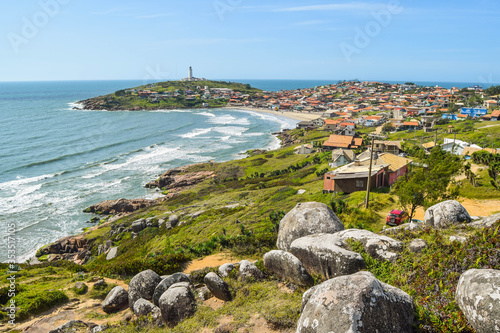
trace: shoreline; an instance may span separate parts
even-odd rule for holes
[[[260,113],[265,113],[277,116],[285,117],[299,122],[302,121],[310,121],[318,118],[322,116],[323,112],[307,113],[287,111],[275,111],[268,109],[252,107],[244,106],[225,106],[220,109],[228,109],[259,112]]]

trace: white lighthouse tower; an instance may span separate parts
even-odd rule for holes
[[[189,80],[193,80],[193,71],[191,65],[189,68],[188,78]]]

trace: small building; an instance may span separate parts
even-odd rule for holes
[[[500,119],[500,110],[494,110],[491,114],[491,121],[499,121]]]
[[[323,193],[341,192],[347,194],[359,191],[363,191],[367,189],[368,185],[368,179],[370,174],[371,180],[370,185],[371,189],[384,186],[386,169],[389,166],[383,165],[372,165],[371,175],[369,172],[369,166],[355,164],[359,162],[354,162],[327,173],[324,176],[324,188]]]
[[[307,129],[312,129],[316,128],[315,124],[313,122],[309,121],[302,121],[298,123],[297,122],[296,127],[298,129],[302,129],[300,128]]]
[[[323,148],[326,150],[333,150],[337,148],[353,149],[357,149],[361,146],[363,142],[362,138],[358,138],[353,136],[343,135],[331,134],[328,140],[323,143]]]
[[[318,118],[311,121],[316,127],[321,127],[325,125],[325,120],[321,118]]]
[[[350,163],[354,161],[356,157],[356,155],[353,150],[340,148],[332,151],[332,163],[328,163],[331,168],[336,168]]]
[[[397,154],[401,153],[402,150],[401,141],[389,141],[375,140],[374,143],[374,149],[373,147],[374,152],[381,153],[388,153]]]
[[[296,146],[298,147],[294,148],[294,153],[296,154],[300,154],[305,155],[310,154],[314,152],[314,149],[312,144],[303,144],[300,146]]]

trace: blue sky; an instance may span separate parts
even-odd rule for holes
[[[497,35],[500,4],[498,0],[450,0],[314,1],[199,0],[179,1],[145,0],[141,1],[115,0],[34,0],[2,2],[0,16],[0,81],[123,79],[142,79],[165,80],[186,77],[188,66],[193,66],[196,76],[212,79],[360,79],[434,81],[500,82],[499,45]]]

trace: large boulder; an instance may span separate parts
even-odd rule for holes
[[[190,289],[186,287],[177,287],[175,288],[170,288],[162,294],[159,300],[159,306],[163,320],[168,326],[172,327],[176,325],[186,318],[193,315],[196,311],[196,300]]]
[[[257,267],[251,262],[247,260],[241,260],[239,270],[242,281],[246,281],[250,278],[252,278],[256,280],[261,280],[264,276],[264,275],[261,270]]]
[[[366,268],[366,264],[363,258],[359,254],[346,249],[347,245],[339,238],[332,234],[317,234],[304,237],[294,240],[291,246],[290,251],[304,266],[308,273],[313,274],[319,274],[325,278],[330,279],[342,275],[352,274]]]
[[[456,300],[458,304],[468,321],[477,333],[500,332],[500,271],[489,269],[471,269],[462,274],[459,280],[456,290]]]
[[[165,199],[161,198],[153,200],[143,199],[121,199],[113,200],[107,200],[91,206],[85,209],[84,212],[88,213],[103,214],[105,215],[123,213],[130,213],[140,209],[148,207],[154,204],[162,202]]]
[[[359,272],[352,275],[342,276],[332,279],[310,289],[304,294],[302,304],[302,313],[298,322],[296,333],[314,333],[343,332],[361,333],[384,332],[413,332],[414,314],[415,307],[412,298],[401,290],[381,282],[368,272]]]
[[[109,313],[116,312],[128,306],[128,293],[123,287],[117,286],[110,291],[104,300],[102,304],[102,308],[104,312]]]
[[[224,301],[231,301],[232,297],[229,288],[228,284],[214,272],[209,272],[204,278],[204,282],[210,291],[215,297]]]
[[[267,271],[274,275],[278,276],[297,285],[304,286],[309,286],[314,283],[313,279],[304,267],[300,260],[291,253],[280,250],[274,250],[264,254],[264,265]]]
[[[281,250],[289,251],[291,243],[296,239],[313,234],[324,233],[333,233],[344,230],[344,225],[330,208],[323,203],[313,202],[307,202],[305,203],[299,203],[289,212],[284,216],[280,223],[277,244],[277,248]]]
[[[435,205],[427,209],[425,213],[424,220],[424,224],[431,227],[438,228],[446,228],[450,226],[455,225],[462,223],[467,223],[471,222],[471,218],[469,214],[465,208],[457,201],[453,200],[448,200]]]
[[[174,273],[174,274],[167,276],[161,280],[161,281],[156,287],[153,294],[153,303],[158,306],[159,306],[159,300],[162,294],[167,290],[173,285],[180,282],[190,282],[189,278],[186,274],[182,273]]]
[[[403,249],[403,244],[401,242],[389,237],[383,235],[379,235],[367,230],[353,229],[349,229],[337,233],[334,235],[345,241],[349,239],[361,242],[368,254],[377,259],[394,262],[399,257],[398,253]]]
[[[138,299],[143,298],[147,300],[152,300],[155,289],[162,280],[158,274],[151,270],[147,270],[139,273],[133,277],[129,284],[129,291],[128,289],[129,297],[129,305],[132,310],[134,304]]]

